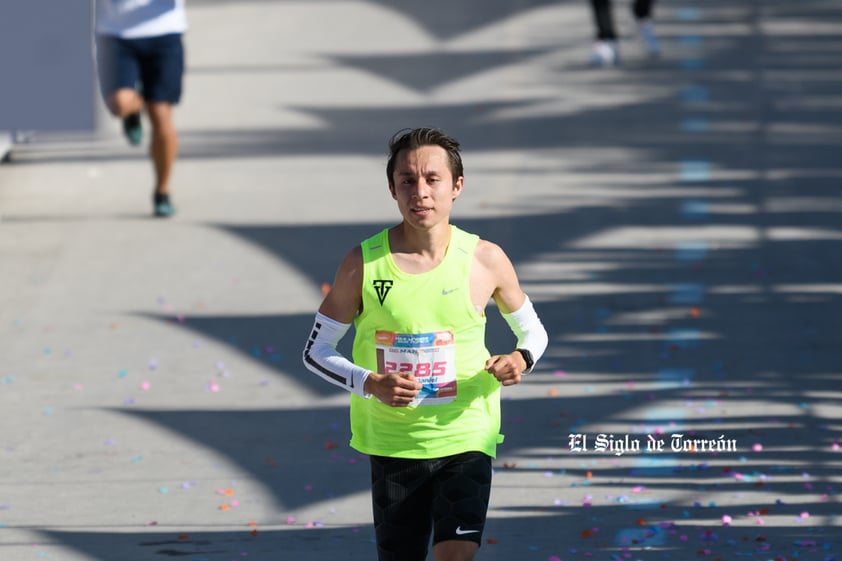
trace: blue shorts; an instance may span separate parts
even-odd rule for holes
[[[181,34],[171,34],[147,38],[127,39],[109,35],[100,34],[96,36],[97,54],[97,62],[101,93],[106,100],[116,91],[123,88],[138,89],[147,102],[167,102],[175,105],[180,101],[182,90],[182,80],[184,72],[184,51]]]

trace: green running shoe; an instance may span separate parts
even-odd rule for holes
[[[136,146],[141,144],[143,134],[140,111],[123,118],[123,131],[130,144]]]
[[[171,203],[168,194],[155,193],[153,201],[153,212],[155,217],[169,217],[175,214],[175,208]]]

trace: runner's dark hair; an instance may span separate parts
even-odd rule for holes
[[[460,177],[464,176],[462,160],[460,152],[460,143],[440,129],[422,127],[411,129],[403,129],[394,134],[389,142],[390,153],[386,168],[389,185],[393,185],[393,175],[397,157],[402,150],[413,150],[425,146],[437,145],[443,148],[447,152],[450,170],[455,181]]]

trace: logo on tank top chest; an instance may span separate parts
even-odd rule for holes
[[[379,279],[372,282],[379,301],[382,307],[386,298],[394,283],[394,280],[387,280]]]

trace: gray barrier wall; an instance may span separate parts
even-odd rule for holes
[[[4,131],[0,131],[0,161],[1,163],[11,148],[12,144],[12,134]]]
[[[4,0],[0,9],[0,131],[48,131],[93,130],[95,126],[95,85],[92,49],[93,6],[92,0]],[[0,132],[0,149],[11,141],[4,132]]]

